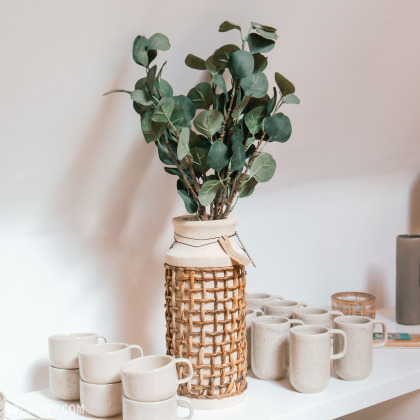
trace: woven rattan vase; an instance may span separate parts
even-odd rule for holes
[[[218,238],[224,235],[233,237],[236,227],[236,220],[197,221],[192,215],[173,218],[175,241],[166,255],[165,275],[166,279],[166,297],[167,353],[175,357],[186,357],[191,361],[194,368],[194,375],[190,382],[179,387],[178,394],[191,398],[195,409],[216,409],[228,407],[239,403],[244,399],[247,383],[246,312],[246,304],[245,289],[246,283],[244,267],[233,262],[218,243]],[[242,252],[235,240],[230,241],[236,252]],[[181,365],[179,373],[180,377],[186,376]]]

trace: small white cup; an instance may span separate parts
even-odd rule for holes
[[[49,337],[49,361],[51,366],[62,369],[79,369],[79,362],[78,357],[79,351],[87,347],[98,343],[100,338],[107,342],[107,338],[102,335],[100,335],[93,333],[75,333],[71,334],[62,334]]]
[[[193,416],[194,412],[193,406],[189,399],[175,395],[170,398],[162,401],[152,402],[140,402],[131,400],[124,396],[123,399],[123,404],[124,420],[181,420],[179,419],[191,420]],[[186,417],[177,417],[177,406],[185,407],[189,409],[189,415]]]
[[[283,300],[283,297],[277,295],[273,295],[266,293],[248,293],[246,294],[247,306],[248,308],[264,310],[264,305],[267,301],[272,299],[279,300]]]
[[[4,409],[6,401],[6,397],[4,393],[0,392],[0,411]]]
[[[106,384],[95,384],[87,383],[80,379],[80,398],[81,404],[86,412],[97,417],[110,417],[118,415],[122,413],[122,400],[123,394],[121,382]]]
[[[307,307],[300,308],[294,309],[293,314],[294,319],[301,319],[305,325],[315,325],[324,327],[331,328],[331,319],[336,316],[342,316],[343,314],[342,312],[334,310],[329,311],[329,310],[323,308]]]
[[[189,382],[192,378],[193,374],[193,367],[190,361],[184,358],[174,358],[168,355],[151,355],[126,362],[121,368],[121,374],[125,396],[131,400],[135,401],[150,402],[162,401],[168,399],[177,393],[178,385]],[[182,379],[178,379],[176,364],[181,363],[188,365],[189,372],[188,376]]]
[[[267,300],[264,305],[264,313],[267,315],[271,315],[282,316],[288,318],[293,318],[293,311],[297,308],[302,307],[306,307],[307,305],[306,303],[289,300]]]
[[[62,369],[56,368],[50,365],[49,368],[49,384],[51,392],[58,398],[64,400],[68,401],[72,401],[79,400],[80,396],[80,391],[79,384],[80,378],[79,369]]]
[[[137,345],[129,345],[125,343],[103,343],[87,347],[79,352],[80,377],[83,381],[94,384],[107,384],[121,382],[120,368],[126,362],[132,359],[131,349],[136,349],[139,353],[139,357],[143,357],[143,351],[141,347]]]
[[[252,338],[251,334],[252,326],[252,319],[258,316],[263,316],[264,314],[263,310],[257,309],[247,308],[246,311],[246,325],[247,339],[246,337],[247,343],[247,364],[248,368],[251,367],[251,356]]]

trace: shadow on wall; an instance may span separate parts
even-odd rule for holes
[[[48,388],[49,386],[49,379],[48,362],[44,361],[43,362],[39,362],[35,363],[32,367],[31,375],[32,379],[32,389],[41,389]]]
[[[385,273],[383,269],[376,267],[370,267],[367,274],[366,289],[367,292],[374,295],[376,298],[376,307],[381,308],[387,305],[388,297],[386,291],[387,290]]]
[[[420,234],[420,175],[418,175],[414,182],[411,190],[410,203],[409,228],[409,234]]]

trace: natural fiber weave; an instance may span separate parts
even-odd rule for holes
[[[178,395],[201,399],[219,399],[239,395],[247,389],[247,362],[246,321],[245,268],[240,266],[217,268],[205,268],[177,267],[165,265],[166,289],[166,330],[167,354],[177,357],[184,357],[190,360],[195,371],[191,381],[179,386]],[[188,375],[181,364],[178,371],[180,378]]]
[[[332,310],[336,310],[340,311],[345,315],[354,315],[365,316],[374,319],[376,315],[376,297],[368,293],[360,292],[341,292],[335,294],[331,296],[332,306]]]

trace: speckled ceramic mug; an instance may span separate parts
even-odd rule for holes
[[[265,302],[264,307],[264,311],[265,315],[273,315],[280,316],[288,318],[293,318],[293,311],[298,308],[302,307],[306,307],[307,305],[306,303],[289,300],[278,300],[272,299],[274,300],[269,300]]]
[[[342,316],[343,314],[342,312],[333,310],[332,311],[322,308],[308,307],[300,308],[294,309],[293,314],[294,319],[301,319],[305,325],[313,325],[322,326],[327,328],[331,328],[331,322],[332,318],[338,316]]]
[[[316,393],[321,392],[327,387],[330,377],[330,359],[339,359],[345,356],[347,345],[346,335],[342,330],[329,329],[324,327],[305,325],[301,325],[292,328],[290,332],[290,366],[289,375],[292,386],[298,391],[304,393]],[[343,339],[342,348],[340,352],[335,354],[331,354],[331,337],[335,335],[340,335]]]
[[[251,341],[252,351],[251,359],[252,371],[259,379],[266,380],[277,380],[282,378],[286,375],[288,367],[290,331],[291,323],[302,324],[301,320],[289,320],[288,318],[276,316],[260,316],[252,319],[252,337]]]
[[[373,366],[373,348],[381,347],[385,345],[387,341],[387,327],[384,322],[361,316],[341,316],[334,319],[334,328],[344,331],[347,337],[347,351],[344,357],[339,360],[334,360],[334,369],[336,373],[341,379],[354,381],[366,379],[371,373]],[[383,339],[379,343],[373,344],[373,330],[376,323],[382,326]],[[337,349],[342,345],[340,336],[334,336],[334,348]]]
[[[281,300],[284,298],[282,297],[277,295],[273,295],[266,293],[247,293],[246,296],[247,302],[247,306],[248,308],[264,310],[264,305],[267,301],[272,299],[277,300]]]
[[[248,368],[252,367],[251,366],[251,347],[252,337],[251,335],[252,319],[258,316],[261,316],[265,314],[262,310],[258,309],[247,308],[246,311],[246,322],[247,328],[246,326],[247,336],[247,360]]]
[[[67,401],[72,401],[79,400],[80,396],[80,391],[79,384],[80,378],[79,369],[62,369],[56,368],[50,365],[49,368],[49,383],[50,391],[58,398]]]

